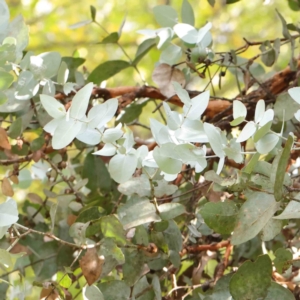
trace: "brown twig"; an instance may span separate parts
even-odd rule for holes
[[[214,244],[204,245],[197,245],[189,246],[185,247],[186,252],[189,253],[198,253],[202,251],[206,251],[208,250],[212,251],[216,251],[222,248],[227,247],[231,244],[230,243],[228,240]]]

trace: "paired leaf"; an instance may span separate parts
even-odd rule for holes
[[[53,97],[46,95],[41,94],[40,97],[41,102],[44,108],[47,112],[52,118],[60,118],[65,116],[66,115],[66,111],[64,106]]]
[[[93,88],[93,83],[89,83],[79,90],[73,98],[72,103],[70,110],[70,117],[79,120],[83,117],[85,116],[89,101]]]
[[[70,143],[71,143],[76,136],[80,131],[83,123],[79,121],[72,119],[69,120],[63,119],[59,121],[58,125],[55,130],[54,133],[52,140],[52,147],[55,149],[61,149],[65,147]]]

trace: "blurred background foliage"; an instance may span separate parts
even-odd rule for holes
[[[66,56],[71,56],[76,50],[80,57],[86,58],[85,66],[90,73],[97,65],[108,60],[119,59],[127,59],[117,45],[96,45],[108,34],[95,24],[91,24],[77,29],[70,29],[70,25],[90,19],[90,4],[97,9],[97,21],[110,33],[118,31],[125,17],[126,19],[120,42],[129,55],[133,59],[138,45],[146,38],[136,32],[138,30],[147,28],[158,29],[152,12],[153,6],[166,4],[170,5],[180,12],[182,0],[131,1],[121,0],[87,0],[83,1],[61,0],[7,0],[11,13],[12,18],[21,13],[30,27],[30,43],[28,49],[38,54],[42,52],[57,51]],[[225,0],[216,0],[213,8],[206,0],[189,0],[196,13],[196,27],[201,27],[208,21],[212,21],[213,27],[212,31],[215,51],[228,51],[244,45],[243,36],[250,41],[273,39],[279,37],[282,30],[281,24],[275,10],[276,8],[281,13],[288,23],[296,23],[299,18],[299,12],[293,11],[290,7],[294,0],[255,0],[249,1],[243,0],[226,6]],[[131,67],[112,78],[107,84],[108,87],[142,84],[140,77]],[[139,64],[139,68],[148,83],[152,85],[151,75],[154,65],[158,60],[160,53],[154,48]],[[276,67],[280,69],[285,67],[289,60],[289,55],[280,55]],[[257,47],[252,47],[244,55],[249,58],[260,52]]]

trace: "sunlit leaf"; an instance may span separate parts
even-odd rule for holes
[[[258,152],[262,154],[266,154],[270,152],[277,144],[279,140],[279,137],[276,135],[272,133],[267,133],[265,136],[260,139],[259,140],[256,144],[255,142],[255,146]]]
[[[137,166],[137,159],[135,155],[133,154],[127,153],[129,154],[118,154],[116,155],[110,160],[108,169],[112,178],[118,183],[122,183],[130,179],[135,170]]]
[[[109,156],[113,156],[116,152],[117,150],[115,145],[107,143],[108,144],[105,144],[103,148],[93,153],[94,155]]]
[[[162,171],[163,171],[169,174],[176,174],[180,172],[182,166],[182,162],[179,160],[172,157],[171,158],[171,153],[168,155],[165,151],[158,147],[156,147],[153,152],[153,156],[156,162]]]
[[[163,27],[171,27],[175,25],[178,19],[178,16],[176,10],[174,10],[171,6],[163,5],[158,5],[160,6],[155,6],[153,9],[154,16],[158,24]]]
[[[173,32],[171,28],[162,28],[157,31],[157,35],[159,39],[157,46],[158,49],[163,49],[164,46],[168,44],[171,40],[173,36]]]
[[[79,120],[86,114],[86,112],[89,102],[90,98],[93,88],[93,84],[89,83],[78,91],[74,97],[72,101],[72,104],[70,110],[70,117]]]
[[[77,136],[76,134],[76,139],[80,140],[80,141],[89,145],[96,145],[100,143],[101,139],[101,135],[98,130],[87,128],[86,129],[81,131]]]
[[[234,119],[236,119],[242,117],[245,119],[245,118],[247,115],[247,110],[245,106],[242,102],[238,100],[234,100],[233,103],[233,115]]]
[[[109,238],[113,238],[118,245],[125,245],[126,243],[125,232],[122,225],[115,215],[108,215],[110,216],[105,216],[100,219],[100,224],[102,233],[105,237]]]
[[[16,99],[21,100],[28,100],[38,92],[39,84],[35,79],[33,73],[29,71],[22,71],[20,74],[17,82],[15,95]]]
[[[80,131],[82,127],[82,122],[72,119],[69,120],[63,119],[59,121],[59,123],[54,132],[52,140],[52,147],[55,149],[59,149],[63,148],[73,141],[73,140]]]
[[[191,100],[190,106],[186,105],[184,105],[183,110],[186,118],[193,120],[196,120],[200,118],[200,117],[206,109],[207,108],[210,97],[209,98],[210,94],[209,91],[206,91],[193,98]]]
[[[117,126],[119,127],[106,129],[102,137],[103,142],[106,143],[113,143],[123,135],[123,131],[119,128],[122,126]],[[121,124],[122,123],[118,124],[121,125]]]
[[[6,3],[6,1],[1,1],[0,4],[1,17],[0,24],[0,39],[1,43],[2,41],[7,34],[7,31],[9,23],[10,16],[9,9]]]
[[[112,119],[115,114],[118,107],[118,100],[116,99],[110,99],[108,100],[102,104],[94,106],[89,112],[88,115],[89,128],[94,128],[98,127],[99,129],[103,127],[108,122]]]
[[[53,97],[46,95],[41,94],[40,97],[41,102],[43,106],[49,115],[54,118],[58,118],[62,117],[66,115],[66,111],[64,106]]]
[[[161,63],[165,63],[171,65],[173,65],[181,58],[182,54],[182,49],[178,46],[173,44],[169,44],[162,52],[160,56],[160,61]]]
[[[213,125],[208,123],[204,123],[204,130],[206,134],[210,144],[213,150],[218,157],[224,157],[225,153],[223,149],[223,141],[221,137],[220,131],[214,126]]]
[[[197,43],[198,39],[198,32],[193,26],[188,24],[180,23],[181,24],[177,24],[174,26],[174,30],[178,37],[185,42],[189,44],[193,44]]]
[[[192,7],[188,0],[184,0],[182,3],[181,10],[181,18],[183,23],[186,23],[191,25],[194,26],[195,20],[194,12]]]
[[[185,208],[182,204],[178,203],[166,203],[159,205],[158,209],[160,214],[160,216],[162,219],[163,220],[168,220],[173,219],[182,214],[185,213]]]
[[[182,85],[175,81],[171,83],[172,84],[176,93],[180,99],[185,105],[190,106],[191,104],[191,100],[187,91],[187,90],[182,87]]]
[[[242,130],[236,141],[237,142],[239,143],[247,140],[255,133],[257,129],[256,124],[252,121],[251,121],[247,123]]]
[[[255,112],[255,123],[259,123],[262,119],[264,115],[265,111],[265,101],[263,100],[259,100],[256,105]]]
[[[66,83],[68,79],[69,74],[69,70],[67,65],[65,61],[62,61],[57,74],[57,82],[62,85]]]
[[[13,199],[9,198],[7,201],[1,204],[0,205],[0,227],[7,226],[9,226],[17,222],[18,220],[18,213],[17,204]]]

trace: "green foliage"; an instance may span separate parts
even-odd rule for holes
[[[230,281],[230,291],[233,299],[247,299],[252,300],[260,298],[265,298],[268,292],[268,289],[271,284],[272,267],[270,258],[267,254],[263,256],[259,256],[257,260],[253,263],[254,262],[247,261],[241,265],[239,269],[232,277]]]
[[[118,73],[124,69],[128,68],[130,65],[128,62],[120,60],[116,60],[114,61],[108,61],[97,66],[91,73],[88,78],[88,81],[96,84],[100,84],[102,81],[106,80],[111,77]]]
[[[276,11],[283,35],[252,42],[245,38],[245,45],[233,49],[217,50],[220,39],[216,38],[214,19],[209,22],[197,13],[192,1],[182,0],[179,6],[159,5],[152,8],[153,16],[159,28],[139,29],[129,50],[123,37],[127,18],[110,31],[98,21],[101,14],[92,4],[86,21],[78,20],[71,28],[78,31],[92,23],[106,33],[95,42],[105,52],[111,52],[109,58],[97,62],[91,71],[83,65],[86,61],[77,50],[70,56],[65,56],[59,51],[48,51],[36,54],[28,49],[29,31],[21,15],[10,21],[9,8],[4,0],[0,1],[0,110],[1,117],[0,140],[1,189],[0,218],[0,290],[8,299],[138,299],[142,300],[177,299],[213,300],[222,299],[293,299],[293,292],[281,285],[283,277],[293,288],[296,279],[291,272],[299,268],[297,247],[299,238],[300,198],[298,183],[299,163],[296,155],[299,148],[300,94],[298,64],[295,51],[300,32],[298,25],[286,23],[284,12]],[[151,86],[144,77],[144,63],[154,54],[157,65],[148,62],[147,69],[158,88]],[[289,53],[289,67],[275,76],[272,72],[282,67],[282,53]],[[213,8],[240,1],[207,2]],[[115,78],[123,80],[122,86],[110,86]],[[154,102],[155,108],[150,119],[147,111]],[[287,4],[294,10],[298,10],[296,0]],[[138,38],[138,33],[146,37],[143,41]],[[247,51],[256,51],[251,58]],[[156,100],[164,100],[160,106]],[[98,28],[87,27],[92,31]]]

